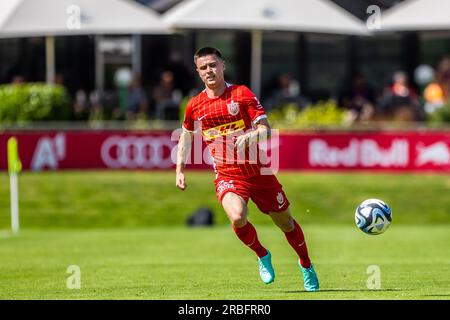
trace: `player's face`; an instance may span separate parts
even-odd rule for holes
[[[219,87],[224,81],[224,62],[214,54],[197,58],[196,63],[197,71],[201,79],[205,84],[209,88],[213,89]]]

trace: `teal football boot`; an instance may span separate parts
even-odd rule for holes
[[[258,258],[259,266],[259,270],[260,276],[262,280],[265,284],[269,284],[273,282],[275,278],[275,273],[272,264],[271,259],[271,255],[269,251],[270,250],[267,250],[267,254],[263,257],[262,258]]]
[[[311,292],[319,291],[319,283],[317,275],[312,264],[311,264],[310,268],[303,268],[298,260],[298,264],[302,272],[304,281],[304,287],[306,291]]]

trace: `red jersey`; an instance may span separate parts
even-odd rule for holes
[[[205,90],[194,97],[187,104],[183,126],[184,129],[193,132],[197,129],[193,124],[198,120],[203,138],[207,144],[214,161],[214,167],[217,174],[235,177],[245,178],[259,175],[262,165],[259,158],[249,154],[248,147],[245,152],[245,157],[238,155],[234,147],[235,137],[244,134],[247,130],[252,129],[259,120],[267,117],[263,108],[256,96],[245,85],[233,85],[227,84],[225,91],[221,96],[214,98],[209,98]],[[259,156],[259,149],[257,148],[257,153]]]

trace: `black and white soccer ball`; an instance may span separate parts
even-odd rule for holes
[[[355,221],[358,228],[367,234],[374,235],[383,234],[381,233],[385,232],[390,225],[392,221],[392,211],[390,207],[383,201],[378,199],[367,199],[360,204],[357,208],[355,212]]]

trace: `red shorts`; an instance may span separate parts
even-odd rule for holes
[[[290,204],[282,188],[275,175],[260,175],[243,180],[233,177],[226,177],[219,174],[218,178],[215,180],[216,194],[219,201],[221,203],[224,196],[227,192],[232,192],[242,197],[247,203],[249,198],[254,202],[260,211],[267,214],[270,212],[279,212],[287,210]]]

